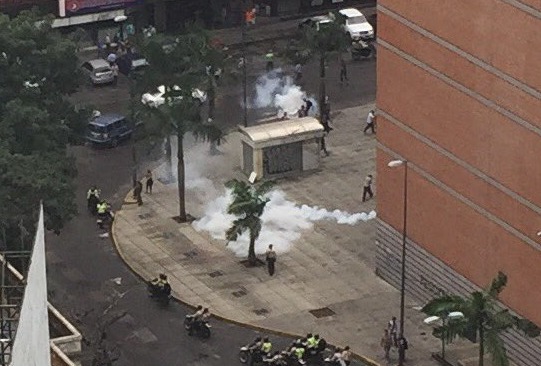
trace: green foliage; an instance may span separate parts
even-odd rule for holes
[[[229,241],[236,241],[239,236],[247,230],[250,236],[250,244],[248,257],[251,261],[255,261],[255,254],[254,250],[255,242],[259,236],[262,227],[261,216],[269,200],[266,196],[274,184],[269,181],[263,183],[257,186],[253,186],[245,182],[234,179],[226,183],[226,187],[232,190],[232,202],[229,204],[227,212],[238,217],[226,232],[226,239]]]
[[[503,272],[499,272],[485,291],[475,291],[465,298],[459,296],[446,294],[432,300],[423,307],[422,311],[428,315],[443,317],[454,311],[459,311],[464,314],[464,318],[460,320],[450,320],[446,327],[435,328],[434,335],[441,339],[445,331],[450,332],[446,341],[451,342],[455,335],[470,339],[472,335],[479,339],[480,349],[479,366],[483,365],[484,348],[491,354],[493,365],[498,366],[508,366],[509,364],[504,344],[500,336],[501,333],[511,328],[521,329],[529,337],[538,337],[541,330],[531,321],[512,316],[507,309],[501,310],[497,305],[497,297],[504,289],[507,283],[507,277]]]
[[[73,42],[61,36],[50,27],[50,19],[42,19],[32,12],[23,12],[17,17],[12,19],[0,14],[0,199],[3,204],[0,210],[0,227],[6,233],[16,233],[21,225],[29,232],[33,232],[40,200],[43,201],[46,223],[48,229],[59,230],[76,213],[74,187],[76,172],[74,159],[67,154],[67,144],[79,141],[85,125],[86,111],[77,111],[69,101],[68,96],[78,88],[78,63]],[[15,238],[6,237],[8,242]]]

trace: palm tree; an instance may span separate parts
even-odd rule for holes
[[[149,121],[153,126],[154,133],[163,134],[166,138],[173,134],[177,136],[177,163],[179,207],[178,222],[187,222],[185,202],[185,172],[183,138],[187,134],[191,134],[198,140],[215,142],[220,140],[222,136],[222,131],[210,121],[203,121],[201,117],[201,100],[194,94],[205,81],[207,77],[205,58],[205,51],[210,47],[209,38],[202,33],[202,28],[195,26],[188,26],[188,32],[179,36],[165,48],[158,37],[151,37],[144,46],[145,55],[150,65],[145,72],[141,82],[145,87],[155,89],[159,86],[163,86],[164,94],[163,93],[164,102],[159,105],[147,109],[155,117]]]
[[[226,187],[231,188],[233,200],[228,207],[228,213],[239,217],[233,221],[232,225],[226,232],[226,238],[228,241],[236,241],[239,236],[248,230],[249,234],[248,263],[252,266],[255,266],[257,262],[255,251],[255,243],[260,233],[262,226],[261,216],[263,213],[266,205],[269,201],[269,198],[265,196],[271,188],[273,184],[269,181],[255,187],[245,182],[234,179],[226,183]]]
[[[464,314],[464,318],[460,320],[455,320],[435,329],[434,335],[439,338],[444,337],[441,342],[451,342],[457,335],[469,339],[473,338],[479,340],[479,366],[484,366],[485,349],[491,355],[493,366],[508,366],[509,362],[504,343],[500,336],[501,333],[511,328],[522,330],[529,337],[537,337],[540,333],[539,328],[531,321],[511,315],[507,309],[500,309],[497,304],[498,297],[507,284],[507,277],[503,272],[499,272],[497,276],[486,290],[473,292],[466,298],[454,295],[444,295],[431,301],[423,307],[422,311],[429,315],[442,317],[454,311],[459,311]]]
[[[344,52],[351,44],[351,40],[344,31],[343,26],[345,19],[340,13],[334,13],[330,15],[333,21],[326,23],[321,23],[318,27],[306,26],[302,27],[301,32],[300,49],[295,52],[294,57],[294,62],[305,61],[310,58],[316,58],[319,62],[319,74],[320,78],[319,95],[319,103],[320,109],[324,104],[326,93],[326,64],[330,55]],[[323,113],[320,113],[320,118],[323,118]]]

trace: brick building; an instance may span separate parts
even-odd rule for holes
[[[378,274],[396,287],[400,286],[401,238],[403,223],[404,168],[388,168],[387,163],[394,159],[407,160],[407,293],[422,302],[444,292],[467,293],[477,287],[486,287],[500,270],[508,274],[509,282],[501,297],[504,306],[541,326],[541,236],[541,165],[536,164],[541,154],[541,76],[539,64],[541,57],[541,2],[534,0],[378,0],[379,41],[377,73],[378,139],[377,164],[378,221],[376,262]],[[520,365],[541,365],[541,341],[522,338],[518,333],[511,332],[505,336],[510,356]]]

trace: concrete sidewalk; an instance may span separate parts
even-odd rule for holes
[[[154,194],[144,196],[144,206],[126,203],[117,214],[113,231],[113,238],[122,257],[131,268],[144,278],[150,278],[161,272],[168,273],[175,297],[191,305],[204,304],[216,315],[238,322],[286,333],[300,335],[310,332],[318,333],[335,345],[350,345],[354,352],[384,364],[379,341],[388,320],[399,313],[399,292],[374,275],[374,226],[371,221],[350,226],[328,221],[316,222],[311,230],[304,231],[290,252],[278,255],[276,276],[270,278],[264,267],[246,269],[222,241],[214,239],[204,232],[198,232],[189,224],[178,224],[171,218],[177,214],[177,197],[176,184],[163,184],[155,178]],[[363,135],[362,130],[364,117],[372,105],[341,110],[334,119],[334,129],[327,141],[331,155],[323,159],[320,170],[300,178],[280,180],[276,186],[286,192],[288,198],[296,203],[354,212],[369,211],[375,208],[375,201],[361,202],[362,181],[366,174],[374,173],[375,137]],[[211,199],[198,189],[212,181],[218,188],[225,181],[238,176],[238,149],[234,133],[222,147],[224,155],[207,158],[203,175],[187,186],[187,210],[196,217],[201,217],[204,203]],[[406,333],[409,341],[408,364],[419,366],[436,365],[429,353],[439,351],[439,342],[430,335],[431,331],[422,326],[423,315],[413,308],[419,305],[407,299]],[[200,158],[209,148],[193,148],[194,155],[188,154],[186,161]],[[320,309],[319,319],[309,311]],[[189,167],[186,178],[191,179]],[[395,351],[392,356],[395,361],[397,356]]]

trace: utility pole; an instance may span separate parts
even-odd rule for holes
[[[243,118],[244,126],[248,128],[248,118],[247,95],[247,75],[246,44],[247,23],[246,14],[247,9],[248,11],[247,4],[247,0],[243,0],[242,7],[242,12],[241,16],[242,26],[241,25],[242,33],[242,61],[243,83]]]

